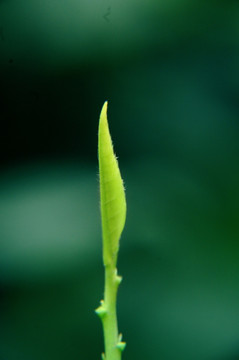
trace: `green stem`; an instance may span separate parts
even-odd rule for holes
[[[105,353],[103,356],[103,360],[121,360],[121,354],[125,347],[127,343],[121,341],[122,335],[118,333],[117,316],[116,307],[116,303],[118,287],[123,277],[118,276],[116,267],[111,264],[105,266],[105,285],[104,300],[101,301],[101,305],[96,311],[102,321],[103,329],[104,333]]]
[[[117,347],[120,341],[118,331],[117,319],[116,304],[116,300],[118,287],[122,277],[117,276],[117,268],[111,265],[105,265],[105,285],[104,304],[106,309],[106,313],[102,320],[103,326],[105,346],[105,354],[106,360],[121,360],[121,351],[119,347]]]

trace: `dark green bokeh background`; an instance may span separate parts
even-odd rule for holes
[[[97,132],[99,112],[104,101],[108,98],[110,127],[126,186],[128,205],[127,223],[121,242],[119,273],[125,277],[119,293],[119,326],[127,342],[124,360],[239,360],[239,65],[239,1],[167,0],[40,0],[0,0],[0,81],[1,113],[0,246],[0,289],[1,293],[0,360],[91,360],[99,359],[103,344],[101,324],[93,312],[102,296],[103,290],[97,159]]]

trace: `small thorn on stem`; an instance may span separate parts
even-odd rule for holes
[[[107,311],[105,307],[104,302],[102,299],[100,302],[101,305],[95,310],[96,313],[101,319],[106,315]]]
[[[117,272],[117,269],[115,269],[115,280],[118,286],[122,281],[122,276],[119,276]]]
[[[126,345],[126,342],[118,342],[116,346],[117,346],[117,347],[121,352],[125,349]]]
[[[118,284],[119,286],[122,281],[122,276],[118,276],[117,274],[116,279],[117,286]]]
[[[117,345],[116,345],[118,349],[122,352],[125,348],[126,346],[126,342],[122,342],[122,336],[123,338],[122,333],[120,333],[118,337],[118,341]]]

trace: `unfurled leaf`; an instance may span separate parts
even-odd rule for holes
[[[99,162],[100,184],[101,210],[103,241],[103,252],[104,264],[116,264],[119,245],[119,240],[124,227],[126,216],[126,203],[124,187],[116,157],[113,150],[113,147],[109,130],[107,118],[107,102],[105,102],[101,112],[99,126],[99,139],[98,152]]]

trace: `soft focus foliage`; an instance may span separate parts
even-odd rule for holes
[[[103,270],[101,262],[101,238],[97,165],[97,131],[99,111],[105,99],[110,100],[111,132],[125,182],[128,208],[127,223],[122,239],[119,266],[124,278],[124,286],[120,289],[118,306],[119,324],[127,343],[124,360],[162,359],[167,360],[239,360],[239,174],[239,111],[238,107],[239,89],[239,5],[237,1],[165,0],[105,0],[31,1],[1,0],[0,5],[0,68],[1,124],[6,127],[0,136],[1,171],[0,186],[0,291],[1,298],[0,359],[14,360],[97,359],[103,345],[101,326],[93,311],[103,288]]]

